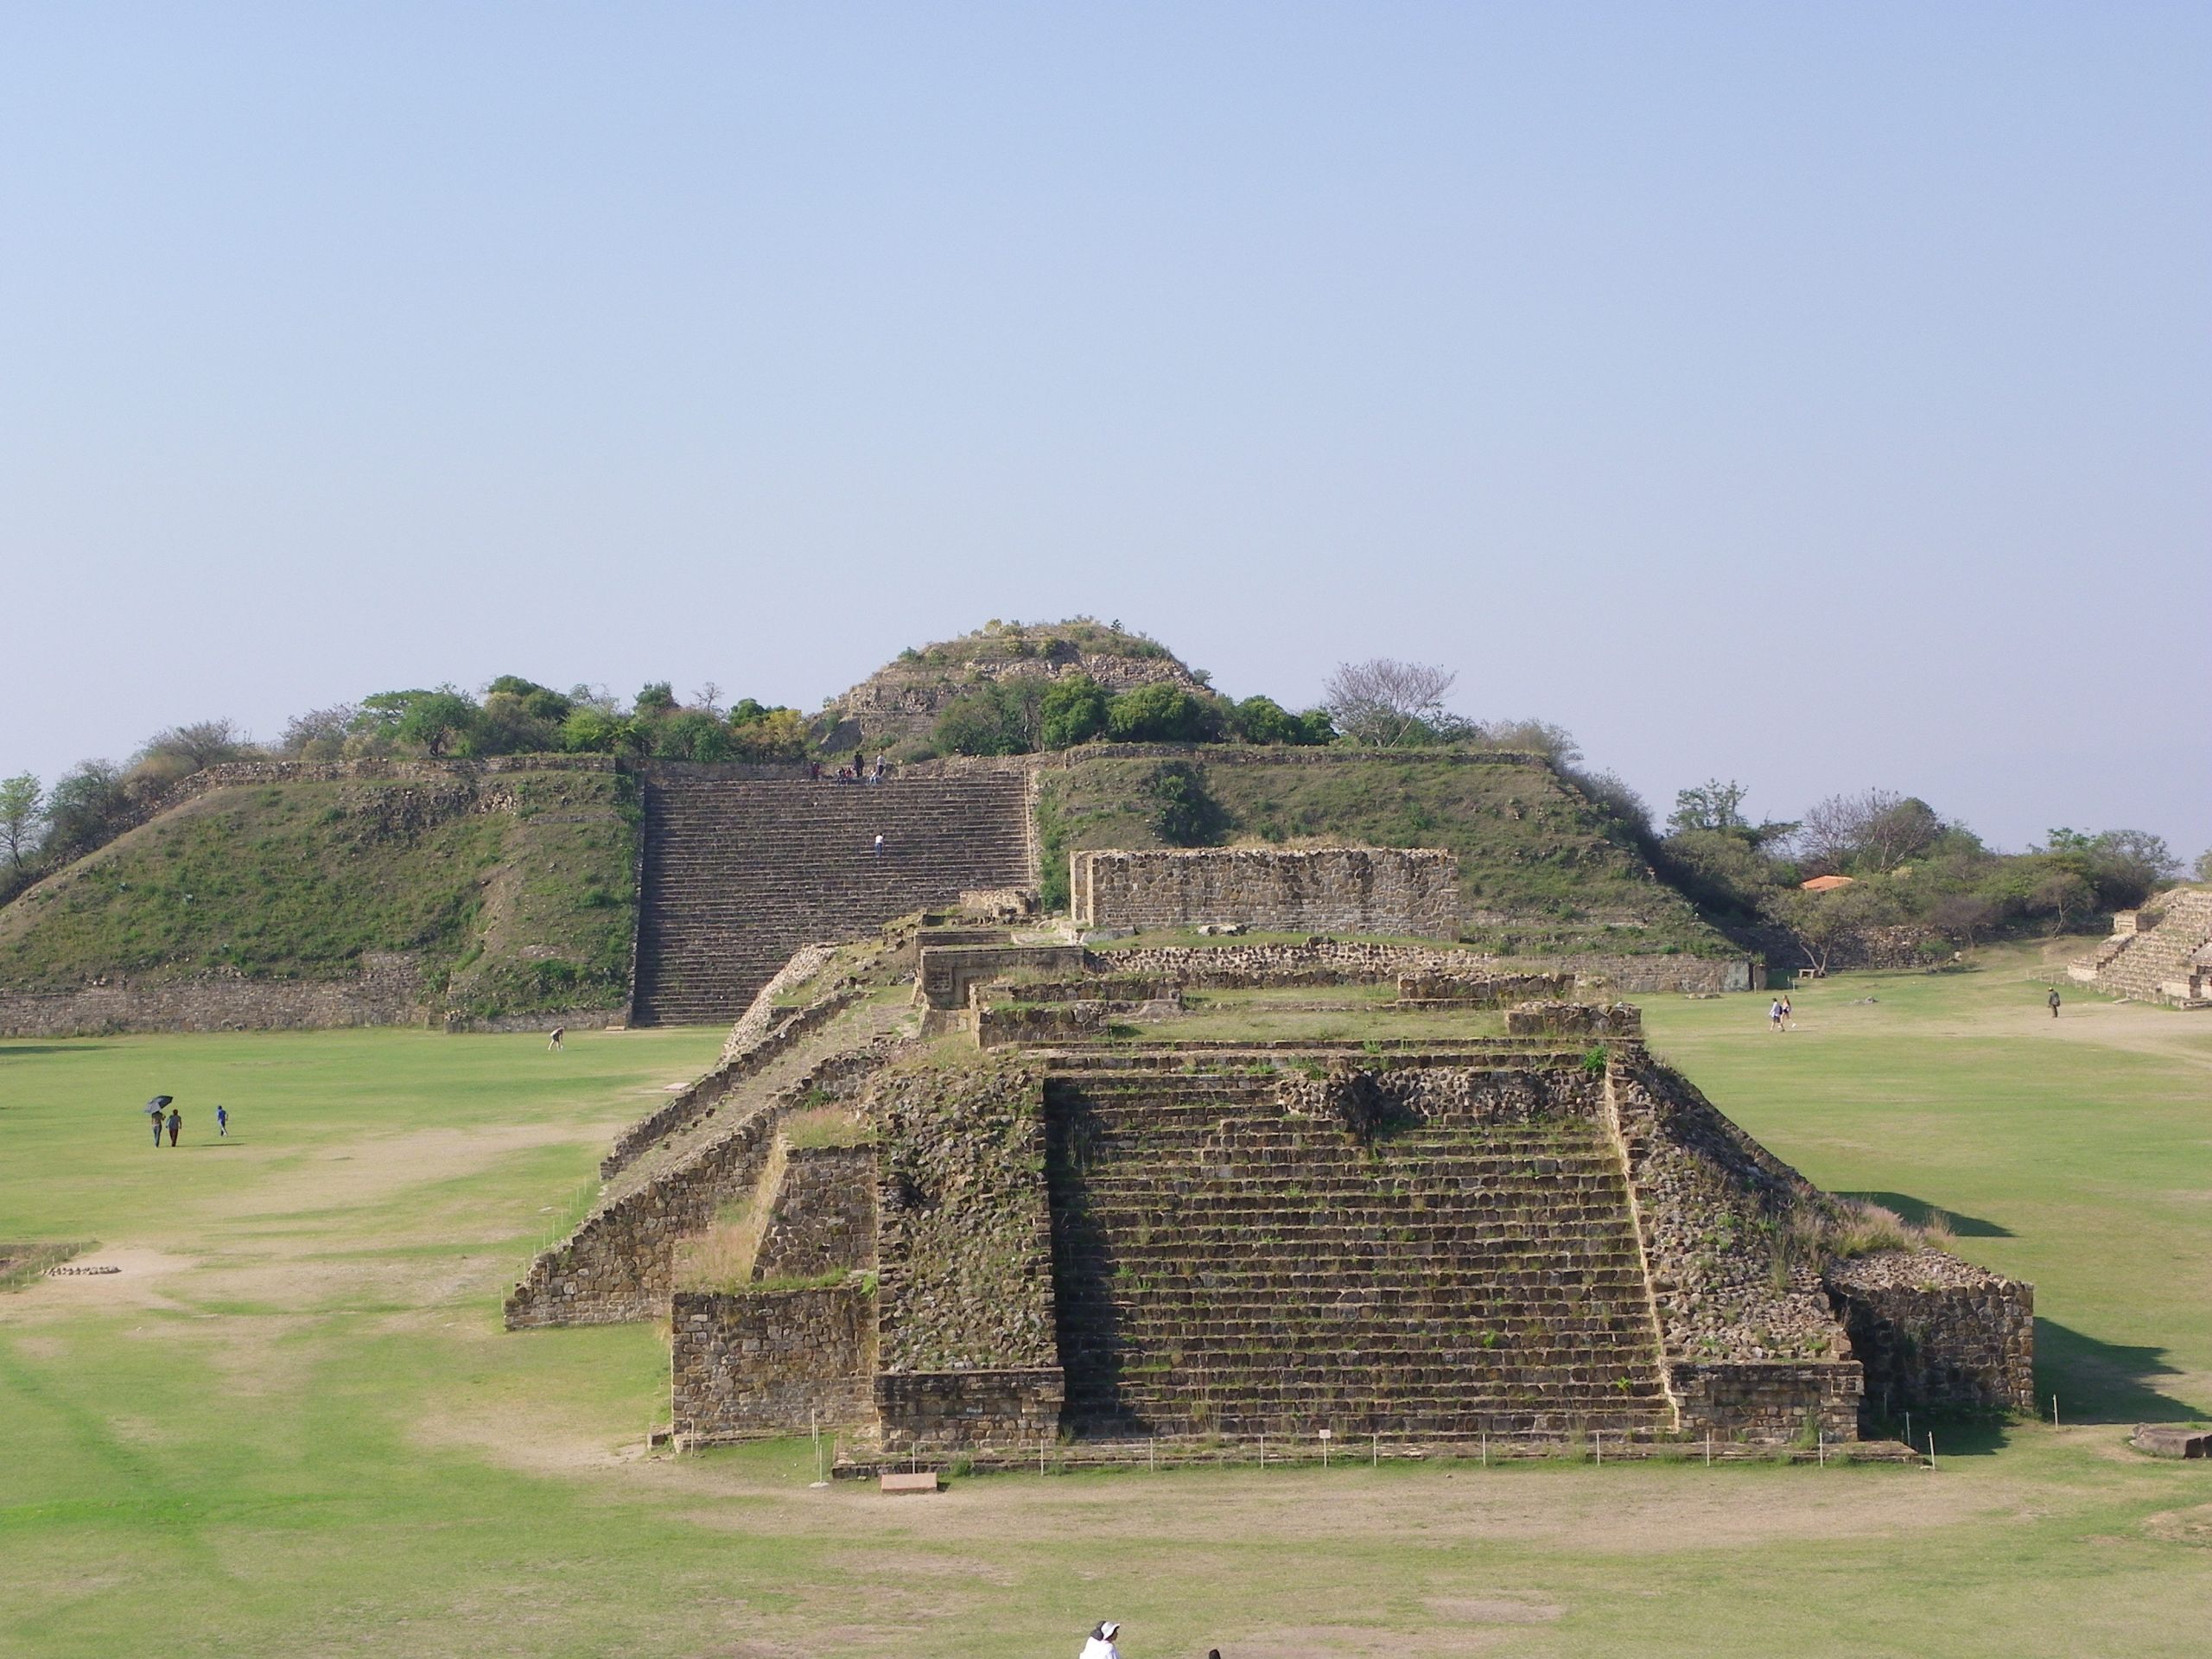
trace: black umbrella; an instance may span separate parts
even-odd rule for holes
[[[172,1103],[174,1097],[167,1095],[159,1095],[151,1098],[144,1109],[150,1112],[167,1108]]]

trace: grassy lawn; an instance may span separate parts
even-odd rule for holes
[[[535,1249],[575,1213],[613,1130],[714,1058],[719,1031],[577,1034],[558,1055],[533,1038],[372,1032],[0,1044],[0,1240],[97,1238],[117,1274],[40,1280],[0,1296],[0,1655],[962,1656],[1071,1655],[1098,1618],[1123,1619],[1127,1655],[1255,1655],[2196,1654],[2212,1622],[2212,1469],[2142,1460],[2121,1447],[2122,1421],[2212,1411],[2212,1020],[2074,1000],[2053,1023],[2018,953],[1974,976],[1840,978],[1797,997],[1800,1030],[1769,1036],[1761,998],[1645,1001],[1654,1042],[1771,1147],[1828,1185],[1939,1207],[1955,1217],[1964,1253],[2037,1281],[2046,1391],[2057,1390],[2067,1426],[1964,1431],[1938,1470],[1554,1465],[975,1478],[934,1500],[817,1489],[803,1441],[675,1459],[637,1452],[666,1389],[664,1338],[651,1327],[505,1334],[498,1299]],[[186,1144],[156,1152],[136,1107],[156,1090],[180,1097]],[[233,1141],[213,1141],[216,1101],[233,1109]]]

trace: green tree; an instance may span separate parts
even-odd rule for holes
[[[44,849],[57,862],[77,857],[105,843],[127,816],[131,803],[120,770],[105,760],[87,760],[59,779],[51,791],[46,807]]]
[[[392,735],[403,743],[417,746],[431,757],[442,756],[464,746],[475,728],[480,711],[474,701],[448,685],[432,691],[414,693],[392,729]]]
[[[1014,754],[1031,752],[1036,746],[1036,716],[1041,696],[1019,683],[993,682],[978,685],[952,700],[940,712],[932,730],[932,741],[940,753],[978,756]]]
[[[2193,867],[2193,875],[2198,882],[2212,882],[2212,849],[2209,849],[2198,855]]]
[[[509,696],[517,699],[523,714],[556,728],[564,721],[575,706],[575,699],[521,677],[508,675],[496,677],[485,690],[486,709],[494,697]]]
[[[0,780],[0,849],[4,850],[14,869],[20,872],[26,867],[26,855],[35,848],[46,801],[39,779],[28,772]]]
[[[766,709],[753,702],[751,707],[760,712],[741,721],[735,710],[731,715],[731,741],[735,758],[753,762],[795,761],[804,758],[809,747],[806,721],[797,710],[788,708]]]
[[[1111,697],[1107,709],[1107,730],[1115,741],[1197,742],[1208,737],[1209,710],[1199,699],[1170,683],[1156,681]]]
[[[705,710],[684,708],[652,722],[652,753],[656,758],[703,762],[719,762],[731,759],[735,750],[728,724]]]
[[[1107,728],[1109,696],[1095,679],[1084,675],[1074,675],[1053,682],[1043,693],[1039,704],[1039,733],[1043,747],[1062,750],[1090,741]]]
[[[1185,762],[1170,762],[1160,766],[1146,785],[1146,794],[1151,806],[1149,822],[1152,830],[1164,844],[1180,848],[1208,845],[1217,838],[1226,819],[1224,810],[1205,788],[1204,777],[1198,768]]]
[[[1750,824],[1740,809],[1750,790],[1734,780],[1725,782],[1715,779],[1696,786],[1678,791],[1675,807],[1667,821],[1669,830],[1676,832],[1703,831],[1729,832],[1748,830]]]
[[[1236,735],[1244,742],[1262,745],[1290,745],[1306,742],[1306,728],[1302,720],[1266,696],[1254,695],[1234,705],[1231,724]]]

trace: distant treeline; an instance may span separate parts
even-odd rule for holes
[[[1742,810],[1748,791],[1738,783],[1714,780],[1681,793],[1662,831],[1647,830],[1656,865],[1718,922],[1740,930],[1783,934],[1818,969],[1908,953],[1934,958],[1998,935],[2038,929],[2056,932],[2110,911],[2137,906],[2182,874],[2181,864],[2161,837],[2141,830],[2052,829],[2041,843],[2017,855],[1992,850],[1971,830],[1917,798],[1878,789],[1827,797],[1798,822],[1751,822]],[[2212,851],[2196,863],[2198,880],[2212,880]]]

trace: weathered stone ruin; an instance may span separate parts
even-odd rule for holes
[[[1316,1445],[1319,1430],[1403,1451],[1558,1447],[1595,1440],[1623,1454],[1687,1440],[1729,1447],[1847,1445],[1890,1414],[1933,1406],[2026,1409],[2032,1392],[2031,1292],[1932,1249],[1840,1258],[1823,1244],[1835,1206],[1644,1050],[1633,1007],[1541,996],[1391,953],[1282,962],[1283,982],[1234,947],[1119,952],[1014,944],[1003,930],[958,918],[887,929],[881,944],[804,952],[757,999],[717,1070],[623,1138],[600,1201],[569,1240],[541,1255],[507,1304],[511,1326],[669,1319],[676,1433],[690,1444],[829,1429],[855,1468],[901,1458],[1001,1460],[1242,1456]],[[1280,994],[1283,986],[1418,991],[1360,1001],[1378,1035],[1356,1040],[1177,1038],[1184,997]],[[1466,1035],[1389,1035],[1392,1020],[1464,1020]]]
[[[1445,939],[1457,938],[1459,918],[1458,860],[1449,850],[1331,847],[1306,849],[1249,848],[1081,851],[1071,855],[1071,889],[1074,921],[1088,929],[1157,931],[1226,923],[1273,931],[1401,935]]]
[[[2069,977],[2119,997],[2185,1008],[2212,1007],[2212,887],[2183,887],[2167,893],[2139,910],[2115,913],[2112,935],[2088,957],[2069,965]]]

